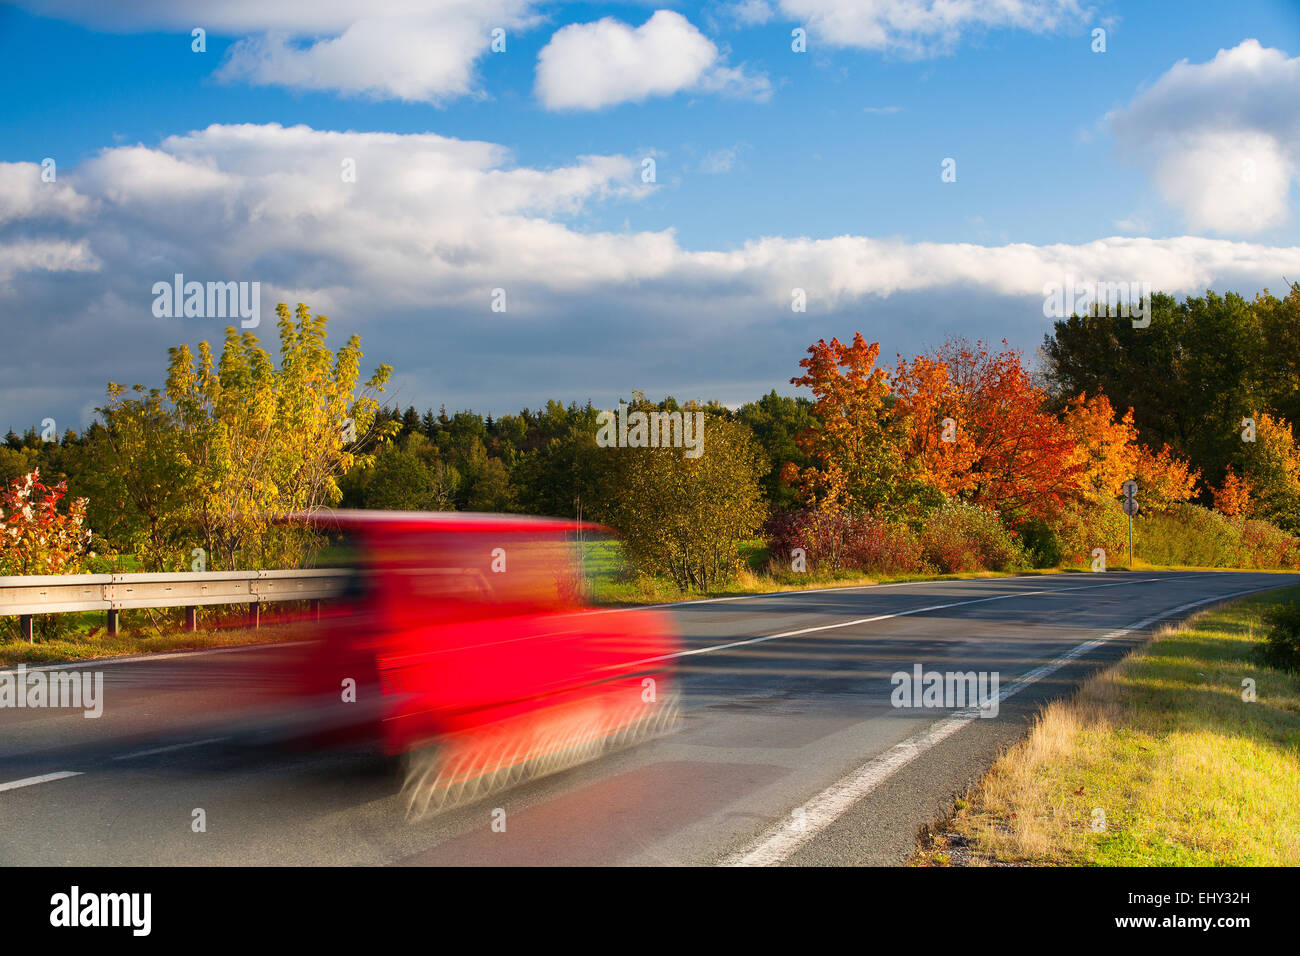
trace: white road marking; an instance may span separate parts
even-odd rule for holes
[[[0,784],[0,792],[12,790],[79,775],[83,772],[76,772],[62,771],[18,780]]]
[[[761,643],[816,632],[874,622],[956,607],[1029,596],[1064,593],[1070,591],[1104,588],[1164,580],[1160,578],[1121,581],[1110,584],[1023,591],[989,597],[929,606],[836,623],[811,627],[716,645],[712,645],[634,661],[627,665],[616,666],[634,666]]]
[[[148,756],[196,747],[229,739],[224,737],[211,738],[185,743],[161,747],[113,757],[112,760],[124,760]]]
[[[1056,571],[1046,571],[1038,574],[1004,575],[970,578],[945,577],[879,584],[836,586],[821,588],[796,589],[690,600],[629,607],[604,609],[613,613],[632,610],[669,608],[787,596],[882,589],[923,585],[957,584],[975,582],[992,582],[1064,578],[1068,576],[1066,572]],[[1184,580],[1191,575],[1238,573],[1231,569],[1208,569],[1204,571],[1164,572],[1167,576],[1159,580]],[[1115,572],[1111,573],[1140,573],[1140,572]],[[1270,573],[1261,571],[1252,573]]]
[[[244,653],[291,646],[301,643],[307,645],[315,641],[301,641],[243,645],[228,647],[148,654],[85,659],[49,665],[29,666],[25,668],[27,673],[32,673],[46,671],[91,670],[106,666],[171,660],[196,656],[206,656],[235,653]],[[11,671],[0,671],[0,673],[14,673]]]
[[[979,715],[978,709],[972,708],[954,714],[927,727],[860,767],[792,812],[788,821],[771,829],[747,847],[720,861],[723,866],[770,866],[782,863],[900,769],[964,727]],[[998,694],[999,701],[1005,700],[1059,669],[1070,661],[1111,640],[1125,635],[1162,619],[1193,608],[1276,587],[1270,585],[1231,593],[1181,605],[1080,644],[1053,660],[1024,674]]]

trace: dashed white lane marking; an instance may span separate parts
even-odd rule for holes
[[[1121,581],[1110,584],[1023,591],[989,597],[929,606],[836,623],[811,627],[748,639],[676,652],[635,661],[623,666],[635,666],[744,646],[816,632],[853,626],[950,608],[1022,597],[1120,586],[1164,580],[1160,578]]]
[[[0,792],[12,790],[79,775],[83,772],[61,771],[18,780],[0,784]]]
[[[217,737],[151,749],[113,757],[112,760],[121,760],[132,759],[196,747],[229,739],[228,737]]]
[[[771,829],[747,847],[720,862],[725,866],[768,866],[782,863],[900,769],[977,718],[979,711],[974,708],[958,712],[925,728],[864,765],[793,811],[788,821]],[[1181,605],[1080,644],[1046,664],[1027,672],[1000,692],[997,700],[1005,700],[1059,669],[1070,661],[1111,640],[1183,611],[1274,587],[1270,585],[1231,593]]]

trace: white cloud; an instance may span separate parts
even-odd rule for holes
[[[213,35],[242,36],[230,49],[216,76],[228,80],[434,103],[475,92],[474,65],[489,48],[491,29],[506,29],[508,51],[511,32],[526,29],[540,20],[532,12],[537,0],[339,0],[230,0],[216,5],[206,0],[134,0],[130,3],[105,4],[96,0],[19,0],[29,10],[101,28],[129,31],[176,30],[187,35],[193,27],[202,27]]]
[[[651,194],[634,156],[586,156],[552,169],[518,167],[500,145],[431,135],[320,131],[301,126],[214,126],[147,146],[116,147],[59,174],[60,189],[20,201],[21,216],[0,221],[0,292],[7,314],[24,316],[21,345],[0,351],[0,404],[19,426],[32,415],[74,416],[101,396],[105,380],[157,382],[168,345],[221,335],[222,321],[154,319],[151,284],[180,272],[197,281],[261,281],[264,312],[276,301],[305,302],[365,337],[368,358],[397,364],[402,402],[437,404],[437,393],[462,405],[500,409],[557,397],[615,399],[621,387],[668,388],[677,394],[742,401],[787,379],[804,348],[818,337],[861,330],[900,352],[934,343],[947,331],[1009,337],[1032,347],[1043,333],[1043,285],[1064,280],[1143,281],[1175,294],[1198,294],[1208,287],[1250,292],[1300,273],[1300,249],[1207,238],[1109,238],[1073,245],[918,243],[864,236],[756,238],[726,250],[686,250],[673,231],[592,230],[590,215],[601,203],[636,201]],[[0,185],[39,176],[39,165],[0,163]],[[808,290],[808,314],[791,314],[791,289]],[[508,313],[490,312],[493,288],[508,290]],[[355,160],[356,182],[342,181],[343,160]],[[63,411],[48,410],[49,394],[65,395]],[[258,334],[274,335],[266,319]]]
[[[48,272],[94,272],[100,270],[101,264],[89,250],[86,243],[51,240],[19,240],[7,243],[0,243],[0,291],[3,291],[3,284],[19,273]]]
[[[893,52],[911,56],[925,56],[949,52],[963,36],[973,31],[992,29],[1017,29],[1038,32],[1056,31],[1081,21],[1085,13],[1077,0],[779,0],[780,9],[785,18],[805,24],[816,38],[827,45]]]
[[[728,172],[733,169],[738,157],[739,147],[731,147],[722,149],[712,150],[705,155],[700,165],[700,171],[709,174],[719,174]]]
[[[1219,51],[1212,61],[1199,64],[1180,61],[1126,107],[1107,116],[1122,152],[1146,163],[1163,198],[1183,212],[1190,227],[1230,234],[1252,235],[1289,222],[1289,194],[1300,165],[1300,112],[1294,107],[1300,96],[1300,60],[1249,38],[1233,49]]]
[[[54,170],[55,180],[49,183],[43,179],[44,167],[34,163],[0,163],[0,223],[34,217],[74,218],[85,212],[90,204],[86,197],[79,195],[68,184],[57,180],[57,165]]]
[[[764,99],[771,91],[767,78],[748,74],[741,68],[727,66],[716,45],[679,13],[659,9],[639,28],[608,17],[591,23],[571,24],[558,30],[539,54],[536,77],[536,94],[548,109],[596,109],[623,102],[635,102],[692,89]]]
[[[735,21],[743,25],[749,26],[764,25],[776,15],[767,0],[739,0],[729,6],[728,12]]]

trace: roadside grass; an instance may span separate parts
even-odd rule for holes
[[[59,636],[39,639],[36,643],[14,640],[0,643],[0,667],[11,667],[20,664],[37,665],[91,660],[110,657],[239,646],[311,639],[313,632],[311,624],[305,621],[264,623],[261,628],[235,627],[201,628],[194,632],[177,629],[158,632],[136,629],[124,629],[115,636],[108,636],[103,626],[103,614],[97,614],[98,625]]]
[[[1044,707],[1029,737],[1006,752],[912,861],[916,865],[1064,865],[1135,866],[1300,865],[1300,677],[1263,665],[1258,651],[1267,629],[1260,616],[1266,608],[1300,598],[1300,587],[1239,600],[1159,633],[1153,642],[1085,682],[1073,697]],[[1255,702],[1243,701],[1243,680],[1254,680]]]
[[[616,539],[588,542],[586,569],[592,600],[602,605],[628,605],[669,603],[709,598],[754,595],[836,587],[870,586],[875,584],[1005,577],[1030,576],[1081,571],[1087,568],[1062,567],[1017,569],[1000,572],[983,570],[948,574],[864,574],[857,572],[826,573],[818,572],[773,574],[767,546],[762,540],[756,539],[740,545],[741,567],[733,578],[707,590],[691,588],[682,593],[668,577],[636,573],[625,568]]]

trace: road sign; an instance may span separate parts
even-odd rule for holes
[[[1124,497],[1122,504],[1123,511],[1129,517],[1129,569],[1132,570],[1133,562],[1133,540],[1132,519],[1139,511],[1139,506],[1136,497],[1138,490],[1138,486],[1135,480],[1127,480],[1122,485],[1122,490]]]

